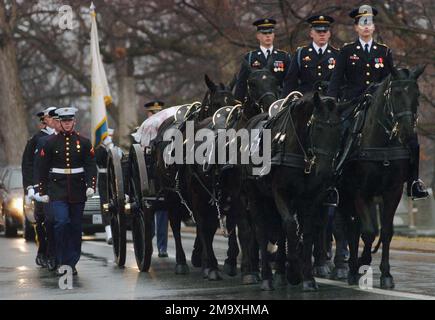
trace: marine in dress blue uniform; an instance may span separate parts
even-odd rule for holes
[[[54,130],[48,126],[48,118],[50,117],[49,112],[56,107],[50,107],[36,114],[39,119],[42,127],[39,132],[30,138],[27,143],[22,158],[22,168],[23,186],[25,190],[26,198],[26,202],[30,202],[33,198],[37,184],[34,179],[34,173],[33,169],[37,150],[37,145],[42,138],[53,134]],[[36,237],[38,248],[37,255],[35,260],[36,264],[43,267],[47,267],[47,239],[45,227],[45,216],[43,203],[35,202],[34,208],[35,228]]]
[[[284,78],[290,65],[290,55],[286,52],[273,47],[273,37],[271,46],[267,47],[260,40],[260,46],[258,49],[248,52],[243,58],[240,70],[237,77],[235,92],[235,98],[240,101],[244,101],[247,93],[247,81],[251,72],[251,70],[269,67],[272,73],[278,81],[279,85],[282,89]],[[274,36],[274,28],[276,24],[276,20],[267,18],[255,21],[253,25],[257,27],[257,38],[261,37],[261,35],[269,35]]]
[[[82,219],[85,201],[94,194],[96,185],[96,167],[94,150],[89,139],[83,137],[75,131],[73,121],[77,109],[71,107],[57,109],[56,112],[59,116],[62,129],[60,133],[51,137],[40,151],[39,170],[39,194],[43,202],[49,202],[50,210],[54,218],[54,235],[57,266],[68,265],[73,269],[73,274],[77,274],[76,265],[80,259],[81,251]]]
[[[335,21],[332,17],[325,15],[315,15],[306,20],[311,26],[310,34],[313,40],[310,44],[300,47],[296,50],[285,78],[283,91],[281,97],[284,98],[291,92],[298,91],[304,94],[314,91],[318,91],[325,93],[333,71],[335,68],[339,50],[329,44],[330,30],[331,24]]]

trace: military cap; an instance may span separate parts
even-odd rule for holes
[[[160,101],[151,101],[145,104],[144,103],[144,107],[146,111],[160,111],[164,107],[164,103]]]
[[[59,116],[56,112],[57,108],[53,107],[55,108],[49,111],[49,116],[54,119],[59,119]]]
[[[56,107],[49,107],[37,113],[36,116],[40,118],[41,122],[45,116],[50,116],[51,118],[50,111],[55,110],[56,110]]]
[[[330,26],[334,21],[335,20],[331,17],[326,15],[316,15],[312,16],[305,21],[311,24],[311,28],[312,28],[319,31],[325,31],[329,30]]]
[[[363,5],[359,7],[352,10],[349,14],[350,17],[355,19],[355,24],[361,23],[360,22],[360,20],[372,22],[373,21],[373,17],[377,15],[378,13],[377,9],[368,5]]]
[[[78,110],[77,108],[73,107],[66,107],[64,108],[60,108],[55,111],[57,115],[58,115],[60,120],[67,120],[74,119],[75,115],[75,114]]]
[[[276,24],[276,20],[268,18],[262,18],[264,19],[255,20],[257,21],[253,22],[253,25],[257,27],[257,32],[264,33],[270,33],[274,32],[274,28]]]

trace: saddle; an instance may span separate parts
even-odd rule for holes
[[[239,104],[235,106],[229,106],[223,107],[217,110],[212,117],[213,129],[226,129],[232,125],[238,118],[241,112],[241,105]]]
[[[201,107],[202,106],[200,102],[195,102],[191,104],[189,104],[181,105],[178,109],[174,116],[174,122],[177,123],[182,123],[190,119]]]

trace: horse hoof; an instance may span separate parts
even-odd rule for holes
[[[313,279],[311,280],[304,280],[303,283],[303,290],[304,292],[308,292],[317,291],[318,290],[318,286],[315,280]]]
[[[209,270],[208,279],[210,281],[217,281],[222,280],[222,277],[220,275],[218,270],[211,270],[210,272]]]
[[[348,278],[348,269],[345,267],[335,267],[332,273],[332,279],[337,280],[344,280]]]
[[[261,286],[261,290],[266,291],[270,291],[274,290],[273,286],[272,281],[271,279],[266,279],[268,280],[263,280]]]
[[[274,286],[277,287],[286,287],[287,285],[287,280],[285,274],[281,273],[275,273],[274,276]]]
[[[291,266],[287,267],[286,274],[288,283],[292,285],[299,285],[303,280],[303,278],[302,273],[299,267],[289,267]]]
[[[224,264],[223,270],[225,274],[232,277],[237,275],[237,266],[226,262]]]
[[[208,268],[204,268],[202,269],[203,277],[204,279],[208,279],[210,271],[210,269]]]
[[[180,275],[184,275],[189,273],[189,268],[187,264],[177,264],[175,268],[175,274]]]
[[[348,284],[351,285],[357,285],[359,284],[360,276],[359,274],[354,274],[348,273]]]
[[[196,253],[195,250],[192,252],[191,261],[192,265],[197,268],[201,267],[202,265],[201,255],[200,253]]]
[[[394,289],[395,285],[394,281],[392,276],[386,277],[381,276],[380,281],[380,285],[381,289],[385,289],[389,290]]]
[[[315,266],[313,272],[315,277],[324,278],[328,278],[329,275],[331,271],[330,271],[329,267],[325,264],[326,265],[319,266]]]
[[[257,275],[253,274],[246,274],[242,275],[242,284],[244,285],[248,285],[257,284],[258,282],[258,280]]]

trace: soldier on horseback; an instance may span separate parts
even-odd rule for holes
[[[351,11],[349,16],[355,19],[355,30],[359,37],[355,42],[347,44],[342,48],[338,57],[336,66],[331,79],[328,90],[327,95],[338,98],[343,85],[346,84],[341,97],[344,100],[353,100],[370,90],[374,84],[379,83],[389,75],[392,71],[393,65],[393,61],[391,49],[385,45],[378,43],[373,40],[373,35],[375,28],[373,17],[377,15],[377,10],[369,5],[364,5]],[[408,146],[411,152],[410,172],[407,184],[407,189],[408,195],[414,200],[423,199],[427,197],[428,193],[423,183],[419,178],[419,146],[417,133],[414,140],[410,142]]]
[[[247,83],[251,70],[260,69],[270,67],[272,73],[278,81],[281,88],[283,84],[284,78],[290,65],[290,57],[288,53],[281,50],[275,49],[273,44],[275,36],[274,32],[275,19],[259,19],[252,24],[257,27],[257,31],[256,36],[260,46],[257,50],[251,51],[246,54],[243,59],[240,71],[237,78],[237,82],[235,92],[235,98],[238,100],[243,102],[247,93]]]
[[[284,80],[284,88],[281,96],[284,98],[292,91],[298,91],[304,94],[316,90],[322,92],[327,89],[328,84],[335,66],[339,50],[330,45],[329,42],[331,35],[330,27],[334,20],[332,17],[324,15],[315,15],[306,20],[311,25],[310,36],[313,40],[311,44],[304,46],[298,48],[288,70]]]

